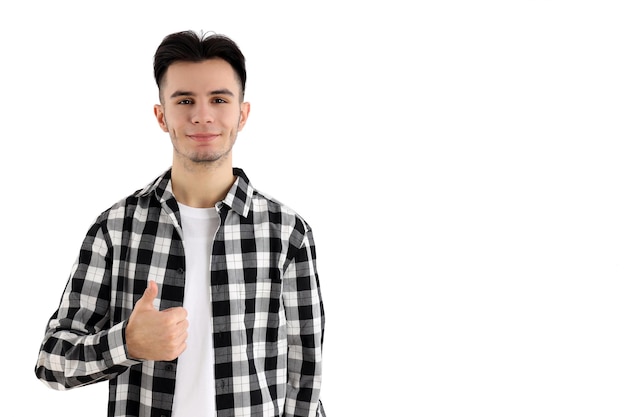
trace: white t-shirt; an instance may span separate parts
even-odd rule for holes
[[[173,405],[172,417],[215,417],[215,395],[214,362],[212,331],[212,317],[210,283],[210,258],[215,234],[219,225],[219,217],[215,208],[193,208],[179,203],[185,252],[186,272],[183,307],[187,310],[189,325],[186,350],[179,356]]]

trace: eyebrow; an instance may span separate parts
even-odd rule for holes
[[[211,91],[208,95],[225,95],[233,97],[235,96],[233,92],[228,89],[224,88],[225,89],[220,89]],[[174,98],[184,96],[195,96],[196,94],[190,91],[178,90],[176,91],[170,95],[170,98]]]

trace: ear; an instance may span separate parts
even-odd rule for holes
[[[163,109],[163,106],[159,104],[155,104],[153,110],[158,123],[160,127],[164,132],[168,132],[168,129]]]
[[[248,102],[242,102],[240,108],[240,117],[238,127],[238,131],[241,131],[245,125],[249,115],[250,109],[250,103]]]

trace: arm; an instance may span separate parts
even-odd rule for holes
[[[129,366],[140,362],[128,358],[125,346],[125,321],[110,327],[109,320],[111,271],[110,243],[100,224],[95,223],[88,232],[83,242],[78,259],[74,265],[68,282],[57,310],[48,323],[34,372],[40,380],[53,389],[63,390],[113,378]]]
[[[311,417],[324,415],[320,400],[322,351],[324,327],[324,313],[316,267],[316,255],[312,233],[308,227],[298,248],[291,247],[295,254],[283,277],[284,289],[284,301],[287,323],[288,356],[287,361],[287,395],[284,416],[306,416]]]

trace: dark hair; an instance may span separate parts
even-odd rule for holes
[[[234,41],[224,35],[214,34],[201,34],[191,31],[184,31],[173,33],[165,37],[155,52],[153,65],[156,84],[160,90],[163,78],[169,66],[176,62],[182,61],[189,62],[201,62],[208,59],[219,58],[229,63],[239,78],[242,94],[242,98],[245,91],[246,77],[245,58],[238,46]]]

